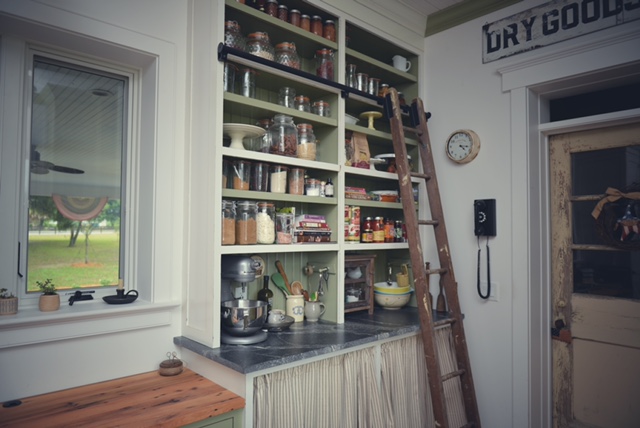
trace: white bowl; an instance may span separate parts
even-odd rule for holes
[[[347,273],[347,276],[352,279],[358,279],[362,277],[362,271],[360,270],[361,269],[357,267],[355,268],[349,269]]]
[[[355,117],[348,114],[345,114],[345,121],[347,124],[351,124],[353,125],[357,123],[359,119]]]
[[[411,293],[399,294],[385,294],[374,291],[374,299],[377,304],[385,309],[394,310],[399,309],[403,307],[409,302],[411,297]]]

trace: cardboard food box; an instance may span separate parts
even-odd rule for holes
[[[331,230],[309,230],[297,229],[294,230],[293,241],[295,243],[318,243],[331,242]]]

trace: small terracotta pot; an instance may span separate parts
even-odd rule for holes
[[[18,309],[18,300],[17,296],[12,298],[4,299],[0,299],[0,315],[12,315],[17,313]]]
[[[39,309],[44,312],[49,311],[57,311],[60,307],[60,297],[57,293],[56,295],[41,295],[39,301]]]

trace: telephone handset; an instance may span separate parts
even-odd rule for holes
[[[485,300],[489,298],[491,293],[490,264],[490,252],[488,244],[488,238],[496,236],[496,199],[483,199],[474,201],[474,232],[477,237],[478,242],[477,279],[477,290],[480,297]],[[481,259],[480,236],[486,236],[487,266],[487,289],[486,294],[482,294],[480,277],[481,269]]]

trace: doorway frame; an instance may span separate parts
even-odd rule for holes
[[[549,99],[599,89],[615,81],[621,83],[630,80],[640,81],[640,27],[628,25],[608,31],[585,36],[546,50],[544,55],[527,54],[526,59],[499,68],[503,92],[510,97],[511,109],[510,125],[511,151],[511,214],[513,221],[511,245],[514,249],[511,270],[513,284],[524,284],[525,293],[514,293],[512,314],[528,314],[524,317],[513,317],[512,345],[513,426],[551,427],[553,413],[551,328],[550,210],[548,148],[550,135],[611,126],[640,121],[640,109],[630,110],[551,123],[549,119]]]

